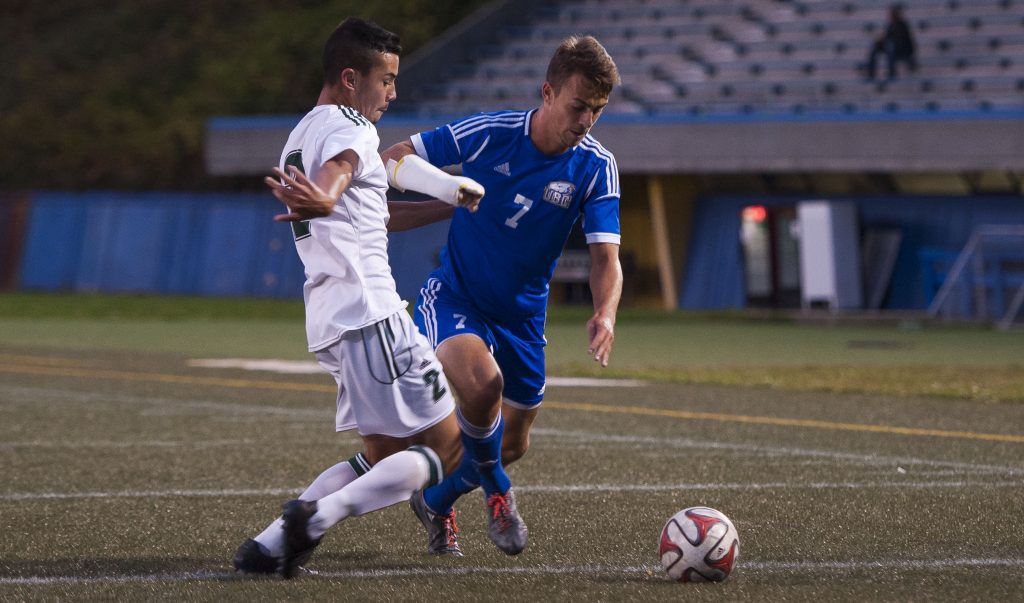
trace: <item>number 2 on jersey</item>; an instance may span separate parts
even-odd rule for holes
[[[439,372],[435,369],[430,369],[423,375],[424,381],[427,385],[432,387],[433,400],[435,403],[442,398],[447,391],[442,383]]]
[[[304,221],[290,222],[293,233],[293,237],[297,241],[311,236],[309,225],[309,220]],[[289,153],[284,160],[285,168],[292,166],[296,168],[299,172],[305,173],[302,158],[301,150],[296,150]]]
[[[516,212],[512,217],[505,220],[505,225],[514,229],[518,227],[518,222],[531,208],[533,204],[533,200],[527,198],[520,194],[517,194],[514,201],[515,204],[524,206]]]

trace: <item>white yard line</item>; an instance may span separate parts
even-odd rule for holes
[[[229,358],[216,358],[212,359],[189,359],[186,364],[191,367],[204,368],[219,368],[240,369],[249,371],[266,372],[271,372],[283,374],[319,374],[327,372],[315,361],[296,361],[276,359],[251,359]]]
[[[972,474],[986,473],[1007,476],[1024,476],[1024,467],[1019,467],[896,456],[889,456],[826,450],[712,441],[689,438],[605,434],[585,431],[565,430],[536,427],[530,433],[536,437],[534,443],[541,447],[578,446],[582,444],[615,444],[626,446],[658,447],[707,451],[722,450],[754,453],[761,457],[774,455],[823,459],[834,461],[897,468],[927,468],[966,472]],[[173,413],[189,409],[228,413],[232,419],[241,419],[240,415],[278,417],[293,420],[330,420],[334,414],[332,409],[307,409],[265,405],[165,398],[143,398],[121,394],[100,394],[59,389],[0,386],[9,402],[22,402],[16,398],[23,395],[24,402],[37,405],[41,403],[96,402],[111,402],[150,407],[146,412],[161,413]],[[0,443],[0,447],[28,445],[24,442]],[[922,476],[915,471],[916,478]]]
[[[318,374],[326,372],[316,361],[298,361],[275,359],[213,358],[215,359],[191,359],[187,361],[187,366],[201,368],[230,368],[261,372],[271,372],[285,374]],[[629,379],[612,379],[557,377],[547,377],[546,382],[547,386],[556,387],[641,387],[647,385],[646,381]]]
[[[865,482],[779,482],[753,483],[691,483],[669,484],[636,484],[624,485],[602,484],[568,485],[516,485],[517,492],[573,493],[578,492],[603,492],[607,493],[630,492],[650,492],[673,491],[684,492],[708,490],[714,491],[725,490],[737,491],[776,490],[823,490],[846,489],[914,489],[1023,487],[1024,481],[986,482],[958,481],[943,481],[887,482],[883,481]]]
[[[683,492],[701,491],[814,490],[857,489],[878,489],[1017,488],[1024,487],[1024,480],[995,482],[955,480],[951,481],[906,481],[785,482],[745,483],[685,483],[663,484],[516,484],[517,492],[567,493],[590,492],[617,493],[674,491]],[[292,495],[301,492],[301,488],[269,488],[265,489],[194,489],[98,491],[74,492],[24,492],[0,493],[0,501],[109,499],[118,498],[177,498],[200,497],[243,497]]]
[[[739,576],[746,573],[767,574],[779,574],[797,572],[805,574],[870,571],[874,574],[892,574],[911,571],[940,571],[977,568],[1024,568],[1024,558],[954,558],[950,559],[911,560],[902,559],[862,561],[810,561],[762,562],[741,560],[734,573]],[[520,575],[593,575],[626,574],[661,575],[661,567],[655,564],[639,565],[594,565],[483,567],[422,567],[318,572],[306,579],[346,579],[465,576],[480,574]],[[0,577],[0,586],[36,586],[140,583],[146,584],[206,581],[241,580],[247,579],[231,572],[196,571],[165,574],[122,574]]]
[[[982,472],[1012,476],[1024,475],[1024,467],[1018,467],[936,460],[911,457],[877,455],[824,450],[711,441],[669,437],[614,435],[582,431],[534,428],[530,434],[543,437],[537,439],[537,444],[558,446],[572,441],[591,443],[636,445],[701,450],[726,450],[755,453],[761,458],[768,455],[822,458],[837,461],[846,461],[869,465],[879,465],[897,467],[917,466],[959,470],[975,473]],[[550,441],[544,436],[553,436]]]
[[[633,388],[647,386],[648,382],[640,380],[628,379],[584,378],[569,377],[547,377],[545,381],[547,387],[614,387]]]

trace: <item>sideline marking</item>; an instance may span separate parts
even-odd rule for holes
[[[0,441],[0,450],[8,450],[30,448],[69,448],[73,449],[92,448],[112,448],[116,449],[139,448],[193,448],[197,449],[232,446],[251,446],[256,444],[258,440],[250,439],[222,439],[220,440],[155,440],[131,441],[85,440],[40,440],[18,441]]]
[[[325,371],[316,361],[297,361],[274,359],[212,358],[214,359],[191,359],[186,362],[188,366],[203,368],[223,368],[280,373],[285,374],[320,374]],[[553,387],[642,387],[648,383],[644,381],[632,379],[612,379],[577,377],[547,377],[546,384]]]
[[[14,493],[0,494],[0,500],[9,501],[34,500],[73,500],[96,499],[129,498],[186,498],[195,497],[272,496],[295,495],[302,492],[302,488],[271,488],[264,489],[173,490],[157,491],[98,491],[86,492]]]
[[[565,493],[590,492],[658,492],[667,491],[824,490],[905,488],[912,489],[947,488],[983,488],[1024,487],[1024,480],[992,482],[960,480],[951,481],[926,481],[904,482],[895,481],[851,482],[791,482],[747,483],[689,483],[667,484],[602,484],[560,485],[528,484],[516,486],[516,490],[522,492]],[[128,498],[184,498],[273,496],[294,495],[302,492],[302,488],[271,488],[267,489],[228,489],[194,490],[176,489],[161,491],[137,491],[45,492],[41,493],[23,492],[0,494],[0,501],[47,500],[74,500]]]
[[[837,422],[818,420],[785,418],[663,409],[633,406],[615,406],[586,403],[569,403],[545,400],[544,406],[557,409],[674,418],[688,420],[699,420],[845,431],[937,437],[1015,443],[1024,443],[1024,435],[984,433]],[[0,365],[0,372],[20,374],[39,374],[69,377],[96,378],[132,381],[147,381],[240,388],[336,393],[336,386],[277,381],[200,377],[158,373],[42,367],[23,365]]]
[[[555,387],[620,387],[629,388],[642,387],[648,385],[648,382],[642,380],[624,379],[588,378],[565,377],[547,377],[545,385]]]
[[[207,385],[247,389],[259,389],[337,393],[337,386],[329,385],[228,378],[200,377],[160,373],[136,372],[102,369],[53,368],[40,366],[16,365],[0,365],[0,372],[20,374],[36,374],[97,379],[95,378],[129,381],[144,381],[174,383],[193,385]]]
[[[625,435],[536,427],[531,432],[545,438],[536,442],[544,447],[574,446],[598,443],[609,443],[623,445],[653,445],[678,449],[725,450],[775,456],[791,456],[827,459],[831,461],[848,461],[876,466],[936,467],[955,470],[949,475],[960,475],[964,470],[973,474],[980,472],[1010,476],[1024,475],[1024,467],[935,460],[906,456],[887,456],[814,449],[702,440],[690,438]],[[186,408],[228,412],[233,414],[278,415],[293,421],[303,417],[319,420],[333,416],[333,411],[237,403],[214,402],[202,400],[149,397],[142,398],[124,394],[105,394],[49,388],[11,387],[0,384],[0,392],[15,393],[27,399],[17,401],[37,404],[41,401],[69,403],[98,401],[131,404],[145,407],[157,405],[167,414],[187,412]],[[357,435],[332,434],[336,442],[348,444],[361,442]],[[0,442],[0,447],[38,445],[40,441]],[[923,477],[924,473],[915,469],[913,477]],[[91,441],[83,440],[81,445],[91,445]],[[154,411],[142,410],[143,414],[149,415]]]
[[[661,566],[653,564],[616,566],[612,565],[590,564],[565,566],[451,567],[422,567],[333,571],[316,571],[309,579],[347,579],[463,576],[478,574],[525,575],[593,574],[643,574],[654,579],[665,580]],[[910,560],[903,559],[860,561],[828,561],[824,562],[806,561],[742,561],[736,568],[737,576],[749,572],[760,573],[817,572],[845,572],[868,571],[891,574],[907,571],[937,571],[960,568],[999,567],[1024,568],[1024,558],[955,558],[951,559]],[[201,580],[230,581],[259,581],[261,578],[252,578],[232,572],[197,571],[171,574],[145,574],[141,575],[121,574],[90,576],[42,576],[0,577],[0,585],[43,586],[67,584],[141,583],[186,582]]]
[[[953,474],[959,475],[964,471],[974,474],[979,472],[996,473],[1013,476],[1024,475],[1024,468],[997,465],[927,459],[916,457],[854,453],[808,448],[798,448],[727,442],[698,440],[690,438],[679,438],[627,435],[615,435],[582,431],[556,429],[539,427],[531,430],[532,434],[558,437],[551,440],[538,440],[538,444],[545,447],[570,445],[574,442],[588,443],[639,444],[675,448],[709,450],[725,450],[756,453],[760,455],[809,457],[879,466],[915,466],[936,467],[959,470]],[[921,476],[920,472],[915,469],[915,476]]]
[[[633,406],[613,406],[588,403],[570,403],[544,401],[543,406],[568,410],[578,410],[616,414],[625,414],[675,418],[690,420],[702,420],[793,427],[801,427],[831,430],[954,438],[1017,443],[1024,443],[1024,435],[997,434],[877,425],[837,422],[807,419],[797,419],[744,415],[663,409]]]
[[[24,363],[37,365],[50,366],[81,366],[81,361],[65,358],[44,356],[22,355],[0,353],[0,362]]]
[[[189,359],[186,364],[193,367],[204,368],[223,368],[270,372],[286,374],[320,374],[326,372],[316,361],[296,361],[276,359],[249,359],[227,358],[215,358],[213,359]]]

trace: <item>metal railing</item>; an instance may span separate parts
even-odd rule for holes
[[[957,257],[927,311],[929,317],[937,317],[943,309],[950,310],[947,306],[953,292],[958,287],[970,285],[972,293],[973,314],[980,321],[988,320],[990,313],[989,289],[993,289],[997,294],[1002,295],[1006,285],[1017,287],[1001,316],[995,317],[994,324],[1001,330],[1009,330],[1024,304],[1024,225],[983,225],[975,228],[965,246]],[[1003,270],[1004,263],[1012,264],[1011,271]],[[995,307],[1002,305],[1002,299],[995,299]],[[1001,254],[992,253],[997,250],[1005,251]]]

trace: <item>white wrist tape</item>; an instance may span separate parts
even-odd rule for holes
[[[432,196],[453,205],[457,205],[460,189],[478,196],[484,196],[484,188],[478,183],[470,178],[450,175],[431,164],[415,154],[404,155],[400,160],[389,159],[386,168],[389,184],[400,191],[411,190]]]

